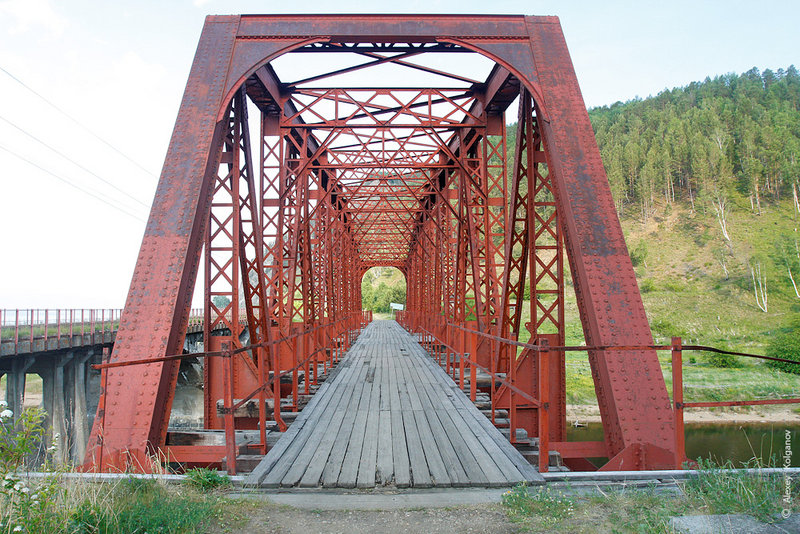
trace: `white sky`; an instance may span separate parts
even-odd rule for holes
[[[559,16],[587,105],[595,106],[652,94],[715,74],[800,65],[799,1],[754,2],[682,0],[669,2],[408,0],[404,2],[308,1],[303,2],[188,0],[180,1],[0,0],[0,65],[132,159],[132,163],[0,71],[0,308],[122,307],[127,292],[148,211],[205,15],[211,13],[262,13],[393,12],[420,13],[511,13]],[[116,206],[112,207],[7,152],[22,157]],[[86,169],[68,162],[15,128],[10,122],[64,154]],[[114,185],[109,187],[85,169]]]

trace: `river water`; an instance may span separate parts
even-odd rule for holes
[[[783,466],[785,457],[789,457],[789,466],[800,467],[800,424],[760,424],[686,424],[685,428],[687,457],[691,459],[704,458],[711,458],[721,462],[732,461],[735,467],[739,467],[755,458],[766,464],[772,457],[774,466]],[[601,423],[591,423],[583,428],[568,427],[568,441],[598,441],[603,439],[603,432]],[[789,454],[786,453],[787,445],[787,430],[789,434]]]

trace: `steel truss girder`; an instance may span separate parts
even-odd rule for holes
[[[259,220],[263,239],[263,318],[268,318],[265,334],[275,328],[285,335],[299,322],[307,329],[327,314],[343,314],[360,309],[360,277],[369,266],[353,231],[358,230],[344,190],[357,169],[325,164],[351,155],[336,152],[334,131],[330,137],[309,135],[324,124],[309,125],[299,116],[300,92],[295,99],[272,79],[268,61],[287,51],[351,50],[375,61],[389,53],[407,55],[386,60],[399,64],[426,47],[483,53],[499,64],[468,109],[461,105],[458,125],[446,116],[428,121],[441,158],[427,169],[427,186],[408,188],[419,202],[410,239],[394,242],[407,251],[393,260],[407,275],[409,312],[435,314],[463,325],[471,312],[483,329],[510,327],[508,286],[500,276],[496,226],[507,217],[494,210],[487,176],[501,177],[506,173],[487,165],[501,147],[490,142],[491,116],[499,116],[521,86],[530,91],[537,108],[537,121],[558,219],[542,218],[532,223],[561,232],[573,279],[588,345],[650,345],[651,335],[593,134],[557,18],[549,17],[495,16],[315,16],[224,16],[207,18],[187,85],[123,313],[112,361],[122,362],[177,353],[182,347],[191,299],[214,194],[225,138],[230,131],[228,106],[242,86],[268,93],[256,103],[263,111],[260,174],[262,205],[259,216],[239,214],[239,223]],[[655,352],[595,351],[589,355],[613,468],[664,467],[671,464],[674,442],[669,401]],[[177,370],[175,361],[106,370],[103,408],[94,425],[87,461],[102,469],[133,467],[147,470],[148,453],[164,445]],[[384,114],[405,117],[393,126],[421,126],[412,103],[400,101],[394,108],[360,105],[358,113],[379,128]],[[531,284],[562,272],[558,262],[529,257],[528,268],[538,266]],[[536,307],[533,330],[552,320],[563,324],[556,307]],[[416,161],[411,151],[392,162],[383,155],[371,156],[378,169]],[[390,215],[384,213],[383,236],[394,235]],[[262,304],[256,284],[246,300]],[[226,262],[217,268],[232,274],[231,266]],[[397,221],[397,234],[410,228]],[[257,312],[249,311],[250,321],[259,321]],[[313,250],[325,241],[328,251]],[[341,126],[339,115],[328,126]],[[248,202],[231,192],[237,203]],[[342,269],[331,268],[334,257]],[[294,300],[298,288],[301,304]]]

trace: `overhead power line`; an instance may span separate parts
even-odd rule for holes
[[[58,150],[4,117],[0,114],[0,119],[16,129],[57,154],[71,163],[114,189],[147,209],[148,205],[121,189],[114,184],[95,173]]]
[[[4,68],[0,65],[0,69],[7,75],[26,89],[32,93],[87,132],[101,142],[113,150],[146,173],[154,178],[159,179],[156,175],[139,163],[116,147],[75,118],[35,90]]]
[[[107,205],[112,208],[125,214],[141,222],[146,222],[145,220],[130,212],[123,208],[113,204],[102,198],[96,194],[77,185],[71,181],[58,175],[30,160],[22,156],[2,145],[0,145],[0,149],[48,174],[69,186]]]

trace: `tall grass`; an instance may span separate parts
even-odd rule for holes
[[[781,521],[781,511],[788,505],[783,500],[786,480],[782,474],[767,474],[758,470],[749,472],[731,469],[730,462],[722,464],[700,459],[694,477],[678,484],[677,491],[672,493],[660,492],[655,485],[643,488],[624,487],[610,490],[598,488],[595,492],[574,491],[568,486],[557,489],[545,487],[531,488],[521,484],[505,494],[502,501],[509,518],[518,523],[524,530],[532,532],[568,532],[572,533],[619,532],[671,533],[670,518],[676,516],[706,514],[748,514],[769,524]],[[791,510],[800,509],[800,481],[790,479],[792,502],[788,506]],[[756,468],[764,466],[754,461],[747,467]]]
[[[733,464],[729,461],[719,464],[711,460],[698,459],[698,475],[684,483],[684,491],[687,498],[713,514],[743,513],[751,515],[763,521],[772,522],[784,507],[782,503],[784,480],[782,475],[754,473],[740,470],[733,470]],[[754,460],[744,467],[759,468],[764,465]],[[794,496],[800,491],[800,482],[795,481]]]
[[[87,481],[64,480],[57,472],[48,477],[36,480],[16,478],[17,490],[0,495],[0,533],[28,532],[35,533],[103,534],[108,533],[190,533],[202,531],[209,521],[222,515],[225,504],[218,495],[203,493],[187,486],[169,487],[155,479],[128,478],[113,482],[94,483]]]

